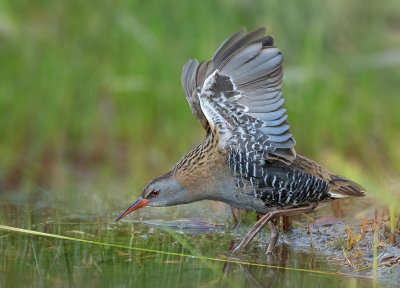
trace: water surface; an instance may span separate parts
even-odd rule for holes
[[[38,236],[33,236],[0,230],[0,286],[5,287],[183,287],[266,287],[274,286],[285,287],[368,287],[373,285],[370,272],[352,274],[352,269],[328,259],[326,255],[311,247],[307,249],[299,249],[278,241],[275,255],[268,257],[264,254],[268,236],[267,230],[245,251],[231,255],[232,246],[237,245],[251,223],[248,219],[236,228],[233,227],[229,216],[224,209],[212,209],[209,205],[202,203],[187,205],[178,208],[147,208],[117,223],[113,220],[118,214],[118,210],[92,214],[85,212],[80,213],[64,203],[55,203],[43,197],[36,201],[26,201],[17,197],[2,197],[0,218],[3,225],[27,229],[103,243],[120,245],[133,248],[118,247]],[[228,260],[269,265],[269,267],[226,262],[222,260]],[[221,261],[191,257],[185,255],[214,258]],[[135,248],[145,248],[153,251],[140,251]],[[165,254],[156,251],[170,252]],[[339,272],[344,274],[329,274]]]

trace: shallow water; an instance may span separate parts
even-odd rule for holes
[[[206,204],[185,205],[179,208],[145,208],[138,213],[119,222],[113,221],[120,211],[111,211],[105,214],[92,214],[73,212],[61,203],[49,205],[43,200],[30,204],[23,201],[8,201],[4,196],[1,203],[0,223],[4,225],[103,243],[97,244],[30,235],[0,230],[0,287],[7,287],[150,287],[268,287],[272,286],[287,287],[368,287],[374,285],[385,286],[391,282],[374,283],[371,279],[371,271],[353,274],[351,268],[327,260],[326,254],[322,254],[315,249],[300,249],[278,241],[276,253],[268,258],[264,253],[265,249],[263,236],[246,251],[232,255],[231,250],[239,241],[251,224],[246,222],[235,228],[231,227],[226,211],[212,209]],[[257,263],[261,265],[240,264],[236,262]],[[107,244],[120,245],[125,247],[115,247]],[[142,251],[137,249],[143,248],[153,251]]]

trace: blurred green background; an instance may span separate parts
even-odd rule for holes
[[[16,201],[21,198],[45,197],[47,201],[75,202],[77,208],[88,212],[120,208],[134,199],[149,179],[169,170],[180,157],[201,141],[205,133],[191,114],[180,84],[181,69],[188,58],[209,59],[224,39],[243,26],[252,30],[264,25],[284,54],[285,83],[283,88],[292,132],[297,140],[297,152],[312,158],[336,172],[350,177],[369,187],[379,187],[383,183],[395,183],[400,169],[400,2],[396,0],[382,1],[227,1],[113,1],[109,0],[29,1],[0,1],[0,193]],[[370,191],[371,195],[380,195],[379,191]]]
[[[331,170],[355,180],[367,188],[369,199],[343,203],[350,223],[359,224],[363,217],[377,216],[373,197],[390,209],[390,234],[399,228],[400,195],[400,0],[376,1],[355,0],[299,1],[204,0],[200,1],[126,0],[66,0],[0,1],[0,224],[102,242],[102,246],[0,231],[0,286],[9,287],[124,286],[167,286],[212,287],[226,267],[221,261],[212,268],[210,263],[180,258],[179,253],[217,257],[229,257],[233,242],[243,236],[252,220],[242,222],[238,229],[229,229],[230,222],[220,226],[213,224],[228,221],[229,211],[216,210],[212,205],[195,204],[179,211],[176,207],[144,210],[115,224],[113,219],[135,199],[148,180],[168,170],[186,153],[203,139],[205,133],[191,113],[180,84],[181,69],[188,58],[209,59],[226,38],[245,25],[249,31],[265,26],[284,56],[284,97],[292,132],[297,142],[296,151],[315,160]],[[341,247],[326,251],[288,247],[280,240],[277,259],[271,263],[264,256],[262,240],[251,250],[237,257],[242,260],[289,267],[328,271],[347,271],[355,269],[345,262],[330,258]],[[341,285],[369,287],[368,277],[361,279],[310,273],[247,267],[265,285],[292,286],[296,282],[303,286],[336,287]],[[108,247],[107,243],[178,253],[178,256],[136,252]],[[233,267],[233,278],[225,287],[241,287],[246,279],[243,267]],[[180,219],[189,219],[188,224],[213,228],[198,235],[181,228]],[[168,223],[168,219],[174,220],[172,228],[159,227]],[[365,252],[367,261],[377,257]],[[388,275],[393,284],[398,274]],[[331,213],[330,207],[321,212]]]

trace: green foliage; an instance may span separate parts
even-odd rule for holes
[[[121,286],[140,287],[243,287],[252,283],[254,287],[261,287],[261,283],[269,283],[275,286],[286,287],[293,287],[293,283],[302,283],[302,286],[317,285],[323,287],[334,287],[346,285],[350,280],[338,271],[340,267],[330,264],[318,253],[295,253],[286,248],[282,253],[285,258],[272,265],[260,252],[232,257],[230,249],[232,234],[213,228],[210,234],[191,234],[185,229],[176,232],[165,227],[153,227],[146,224],[137,223],[133,224],[110,223],[106,217],[96,217],[89,224],[70,217],[57,219],[57,223],[42,221],[31,230],[23,230],[7,226],[0,226],[0,285],[6,287],[62,287],[66,286],[77,287],[87,286],[104,287],[117,287]],[[356,284],[361,285],[371,283],[360,277],[350,279]]]
[[[148,179],[168,170],[185,153],[201,141],[205,133],[191,114],[180,85],[180,72],[188,58],[209,59],[225,38],[245,25],[250,31],[264,25],[284,54],[285,83],[283,88],[292,132],[297,140],[297,152],[313,158],[330,169],[357,181],[390,208],[392,233],[397,228],[400,205],[397,175],[400,171],[400,36],[400,2],[396,0],[381,1],[345,0],[311,1],[226,1],[100,0],[36,1],[17,0],[0,2],[0,224],[86,239],[186,254],[188,246],[212,257],[227,254],[232,238],[221,233],[206,235],[172,234],[145,224],[110,224],[120,208],[128,206]],[[228,286],[235,281],[239,287],[250,284],[244,275],[246,268],[235,266],[230,281],[221,281],[223,264],[216,268],[194,259],[132,252],[105,246],[101,248],[89,244],[0,232],[0,286],[84,286],[174,286],[189,283],[193,286]],[[346,284],[356,286],[365,280],[311,275],[307,273],[248,268],[250,272],[272,286],[293,285],[335,287]],[[325,256],[289,251],[289,256],[281,257],[282,266],[329,270]],[[167,210],[158,210],[158,218],[165,219]],[[395,184],[382,190],[385,181]],[[249,255],[252,261],[265,256]],[[168,208],[172,219],[177,210]],[[105,210],[114,216],[104,215]]]
[[[399,51],[400,3],[394,0],[385,2],[345,1],[228,1],[85,1],[81,0],[61,1],[4,1],[0,6],[0,136],[0,181],[6,189],[14,189],[32,183],[47,187],[66,188],[71,180],[108,181],[127,178],[130,187],[139,188],[151,177],[169,169],[177,159],[202,139],[204,132],[191,114],[180,86],[180,70],[188,58],[208,59],[224,39],[243,25],[251,30],[264,25],[284,54],[286,76],[284,91],[292,131],[297,141],[297,151],[327,164],[326,155],[339,155],[355,165],[363,165],[363,171],[377,175],[394,175],[400,171],[400,121],[399,72],[398,65]]]

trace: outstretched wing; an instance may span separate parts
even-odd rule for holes
[[[206,131],[210,130],[208,122],[201,109],[198,95],[206,77],[210,75],[214,70],[214,63],[211,61],[204,61],[199,65],[197,59],[187,61],[183,69],[181,78],[182,84],[185,94],[193,115],[199,120]]]
[[[265,29],[260,29],[248,34],[243,28],[226,40],[217,51],[211,61],[203,62],[199,65],[197,60],[189,60],[185,65],[182,76],[182,83],[192,112],[202,123],[205,129],[211,128],[212,132],[220,135],[220,144],[223,148],[227,148],[244,152],[250,157],[254,156],[261,161],[276,156],[280,159],[292,162],[296,156],[294,148],[295,142],[289,130],[289,126],[286,121],[287,117],[286,111],[282,106],[284,101],[281,90],[282,78],[282,56],[278,48],[273,47],[273,38],[264,35]]]

